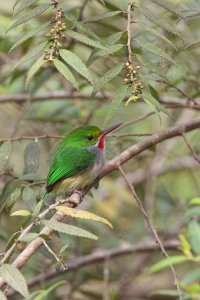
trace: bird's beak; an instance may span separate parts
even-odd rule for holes
[[[115,130],[124,124],[123,123],[122,121],[121,123],[119,123],[113,126],[106,129],[102,132],[101,137],[103,137],[110,133],[111,132]]]

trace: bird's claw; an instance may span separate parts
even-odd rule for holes
[[[73,208],[77,207],[82,201],[84,196],[83,192],[79,191],[80,190],[77,190],[73,191],[72,195],[71,195],[69,200],[69,204],[72,205]]]

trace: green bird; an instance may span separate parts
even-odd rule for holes
[[[91,184],[99,175],[105,163],[105,139],[108,134],[122,125],[122,122],[109,128],[102,130],[95,126],[91,126],[87,125],[77,128],[70,133],[61,141],[55,154],[47,177],[46,193],[43,199],[44,203],[48,199],[48,195],[52,192],[55,194],[59,191],[66,191],[68,195],[72,194],[73,192],[77,192],[81,194],[85,187]]]

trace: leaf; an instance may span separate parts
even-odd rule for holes
[[[83,237],[92,239],[96,240],[99,238],[93,234],[87,231],[82,229],[75,226],[70,225],[55,221],[54,221],[45,220],[41,222],[46,226],[52,229],[69,235]]]
[[[26,22],[27,22],[33,18],[39,15],[45,11],[49,8],[51,4],[44,4],[42,5],[41,5],[34,9],[30,10],[30,12],[17,19],[9,28],[8,31]]]
[[[14,16],[16,16],[16,14],[17,14],[30,6],[35,3],[39,1],[37,0],[25,0],[19,7],[15,12]]]
[[[149,103],[149,102],[155,107],[158,112],[160,112],[160,111],[168,115],[169,117],[169,114],[166,108],[162,105],[160,103],[157,99],[153,97],[153,95],[146,91],[143,91],[144,100]]]
[[[34,30],[33,30],[29,32],[20,39],[16,41],[10,49],[8,53],[9,53],[15,49],[17,47],[30,38],[37,35],[41,32],[51,24],[51,22],[47,22],[42,25],[41,25]]]
[[[198,268],[190,272],[186,275],[182,281],[183,284],[185,285],[189,285],[196,280],[199,280],[200,276],[200,268]]]
[[[200,254],[200,226],[197,221],[193,219],[193,220],[190,221],[188,225],[188,238],[192,249],[195,254],[198,255]]]
[[[5,250],[6,252],[9,248],[10,250],[10,248],[14,243],[21,233],[21,231],[17,231],[19,232],[15,232],[10,238],[7,243],[6,248],[5,246]]]
[[[7,298],[1,290],[0,291],[0,299],[3,300],[7,300]]]
[[[21,188],[16,188],[11,194],[9,197],[8,201],[6,203],[5,207],[6,211],[8,211],[9,212],[12,207],[17,201],[21,195]]]
[[[163,79],[167,81],[168,81],[167,76],[166,78],[166,74],[162,73],[159,67],[157,67],[155,63],[151,63],[149,59],[146,59],[143,55],[135,54],[140,63],[146,67],[151,71],[159,76]]]
[[[91,53],[86,64],[88,66],[92,64],[95,60],[101,57],[107,56],[112,54],[122,49],[125,46],[122,44],[115,44],[117,45],[112,45],[107,47],[107,50],[100,50],[94,49]]]
[[[31,215],[31,212],[27,210],[16,210],[18,211],[14,211],[14,212],[9,215],[11,216],[23,216],[23,217]]]
[[[45,181],[45,178],[35,173],[30,173],[19,177],[19,180],[30,181],[30,182],[35,181],[41,181],[41,180]]]
[[[196,206],[200,205],[200,197],[196,197],[192,199],[189,201],[189,206],[196,205],[198,205]]]
[[[92,16],[84,19],[83,22],[86,23],[90,22],[94,22],[109,18],[117,15],[123,12],[121,11],[111,11],[113,12],[108,12],[104,14],[95,16]]]
[[[95,96],[96,93],[104,87],[104,85],[110,81],[118,75],[122,70],[124,65],[121,63],[122,64],[117,64],[112,68],[105,73],[104,74],[96,83],[94,88],[92,92],[92,96]]]
[[[167,0],[149,0],[151,1],[159,6],[160,6],[167,10],[173,14],[174,14],[183,19],[185,19],[185,16],[177,9],[176,5],[174,5],[172,1],[170,2]]]
[[[92,84],[93,80],[90,73],[88,69],[81,59],[75,54],[68,50],[62,49],[60,51],[60,55],[66,63],[72,67],[76,72],[80,74],[90,82],[91,82]]]
[[[154,45],[150,42],[148,42],[145,40],[140,39],[136,38],[134,40],[142,47],[148,51],[153,53],[170,62],[171,62],[171,63],[176,65],[175,61],[166,53],[160,48]]]
[[[35,57],[39,53],[46,47],[47,43],[48,42],[42,42],[31,50],[18,61],[17,62],[10,70],[8,73],[8,76],[16,69],[20,67],[28,61]]]
[[[68,249],[69,245],[67,244],[62,247],[61,248],[59,252],[60,257],[64,251],[65,252],[66,249]]]
[[[179,264],[188,260],[188,257],[187,257],[183,255],[178,255],[180,256],[175,256],[168,258],[162,260],[150,267],[148,271],[148,274],[151,274],[159,271],[165,268],[170,266],[172,263],[172,265]]]
[[[156,30],[149,27],[144,27],[145,30],[156,36],[160,39],[172,46],[177,52],[178,50],[174,44],[162,34]]]
[[[26,84],[25,82],[26,89],[27,89],[29,85],[32,78],[35,74],[46,62],[46,59],[45,61],[42,55],[32,66],[29,70],[27,74]]]
[[[10,156],[12,152],[12,143],[8,142],[3,143],[0,147],[0,174],[4,171],[8,163]]]
[[[66,215],[68,215],[75,218],[86,219],[103,223],[107,225],[112,228],[113,228],[111,223],[104,218],[101,217],[86,211],[74,209],[69,207],[63,206],[58,206],[57,205],[56,210],[62,212]]]
[[[13,265],[7,264],[3,264],[0,268],[0,275],[8,285],[9,285],[14,289],[17,291],[24,297],[28,296],[29,292],[28,293],[28,288],[24,277],[20,271],[15,267]]]
[[[125,104],[125,106],[129,106],[127,105],[132,101],[136,102],[140,97],[135,95],[136,96],[133,96],[129,97]]]
[[[113,45],[119,41],[122,36],[123,32],[117,32],[113,34],[112,34],[103,40],[103,42],[106,46],[109,45]]]
[[[145,8],[138,8],[142,15],[143,15],[148,19],[154,24],[155,24],[165,30],[180,38],[182,41],[182,37],[178,31],[171,25],[170,25],[168,21],[162,18],[158,18],[157,16],[147,9]]]
[[[189,44],[184,48],[186,49],[191,48],[196,46],[200,43],[200,39],[198,40],[197,40]]]
[[[26,174],[33,173],[37,173],[37,172],[39,165],[39,147],[37,142],[30,142],[26,147],[24,151],[24,172],[22,173]]]
[[[127,85],[124,85],[120,86],[115,95],[111,103],[109,108],[105,119],[102,127],[105,129],[108,123],[116,113],[125,97],[128,89],[128,87]]]
[[[19,238],[19,241],[24,242],[30,242],[37,238],[38,236],[38,234],[37,233],[29,232],[31,233],[26,233],[23,237]]]
[[[27,207],[32,211],[33,211],[37,203],[36,201],[36,197],[32,188],[27,185],[23,190],[22,195],[22,197]]]
[[[57,69],[71,84],[78,90],[79,90],[78,81],[77,83],[76,79],[72,73],[66,65],[57,59],[55,59],[54,62],[54,64]]]
[[[83,43],[92,47],[97,48],[104,50],[106,50],[106,47],[104,46],[98,41],[93,40],[84,35],[74,31],[68,29],[67,31],[66,29],[66,34],[72,38],[77,40]]]
[[[186,213],[186,218],[189,219],[194,216],[200,216],[200,207],[193,207],[189,209],[188,209]]]

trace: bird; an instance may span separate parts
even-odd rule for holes
[[[82,199],[84,188],[92,183],[99,175],[105,163],[105,139],[108,134],[120,127],[124,123],[119,123],[104,130],[92,125],[84,125],[75,129],[65,136],[59,145],[53,157],[47,178],[46,188],[46,192],[43,198],[44,204],[48,200],[49,194],[52,193],[55,195],[59,192],[64,192],[70,195],[73,193],[79,193]]]

